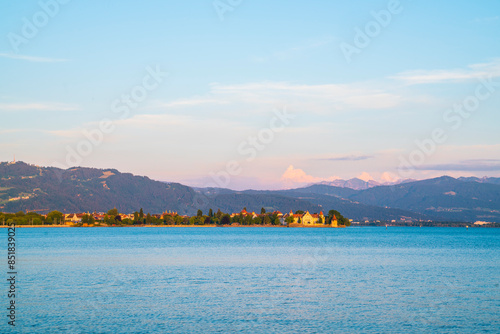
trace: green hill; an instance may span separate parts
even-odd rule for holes
[[[121,212],[132,212],[142,207],[147,212],[162,212],[166,209],[173,210],[183,214],[195,211],[193,204],[193,199],[196,194],[190,187],[175,183],[167,184],[127,173],[121,173],[114,169],[74,168],[63,170],[56,168],[44,168],[19,162],[14,164],[0,163],[0,210],[8,212],[37,210],[44,211],[59,210],[65,212],[105,211],[115,207]]]

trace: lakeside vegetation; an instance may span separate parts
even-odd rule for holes
[[[141,209],[129,215],[120,214],[117,209],[113,208],[105,213],[94,213],[72,214],[79,216],[77,221],[68,220],[68,215],[58,211],[52,211],[45,215],[34,212],[0,213],[0,226],[5,226],[13,223],[17,226],[72,226],[76,227],[99,226],[293,226],[302,226],[299,219],[299,223],[294,223],[291,215],[282,215],[278,212],[267,212],[262,208],[260,214],[230,214],[218,210],[214,212],[211,208],[204,214],[202,210],[198,210],[197,214],[193,216],[180,215],[174,212],[159,214],[146,213]],[[500,227],[500,223],[493,223],[480,225],[469,222],[439,221],[405,222],[377,221],[357,222],[352,226],[425,227],[471,227],[496,228]],[[336,210],[330,210],[321,222],[313,226],[330,226],[333,216],[337,218],[339,228],[350,226],[351,222]],[[293,215],[301,215],[305,211],[297,210]]]
[[[245,208],[239,213],[235,214],[231,214],[223,212],[219,209],[215,212],[211,208],[204,214],[202,210],[198,210],[195,216],[180,215],[174,212],[166,212],[162,214],[158,214],[144,213],[142,208],[132,214],[120,214],[116,208],[112,208],[105,213],[64,214],[59,211],[52,211],[45,215],[34,212],[0,213],[0,222],[4,225],[14,224],[20,226],[51,226],[55,225],[86,226],[159,226],[164,225],[223,226],[235,225],[246,226],[289,226],[294,224],[294,216],[304,215],[304,211],[298,210],[292,215],[282,213],[277,211],[268,213],[263,207],[260,214],[251,213],[247,213]],[[335,210],[330,210],[327,215],[315,225],[322,225],[326,226],[331,225],[333,220],[337,221],[338,227],[350,226],[350,221],[339,212]],[[297,225],[301,224],[300,217],[299,220]]]

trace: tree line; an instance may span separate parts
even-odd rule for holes
[[[96,220],[92,214],[84,214],[81,218],[81,222],[75,224],[76,226],[89,225],[106,225],[110,226],[133,225],[228,225],[232,224],[247,225],[272,225],[276,226],[281,224],[280,216],[275,212],[268,213],[262,207],[260,215],[253,216],[239,213],[231,217],[231,215],[223,212],[219,209],[215,212],[210,208],[205,215],[202,210],[197,210],[196,216],[183,216],[171,213],[165,213],[162,215],[153,215],[149,213],[144,213],[142,208],[138,211],[134,212],[133,218],[124,218],[119,214],[118,209],[114,208],[107,211],[101,220]],[[5,225],[12,223],[19,225],[61,225],[65,224],[65,215],[59,211],[51,211],[46,216],[33,212],[24,213],[22,210],[16,213],[0,213],[0,224]],[[350,226],[350,221],[335,210],[330,210],[324,221],[320,221],[320,223],[330,224],[334,216],[336,217],[339,225]],[[293,217],[288,216],[284,221],[289,224],[293,221]],[[303,214],[303,211],[297,210],[294,214]]]
[[[58,211],[54,211],[50,212],[45,216],[34,212],[30,212],[26,213],[22,211],[15,213],[4,213],[0,212],[0,222],[3,226],[11,223],[15,223],[15,225],[61,225],[65,223],[64,214]]]

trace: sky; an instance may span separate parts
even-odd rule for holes
[[[112,168],[162,181],[176,182],[199,187],[215,186],[236,189],[275,189],[296,187],[311,183],[352,178],[390,182],[401,179],[422,179],[440,176],[500,177],[500,2],[495,0],[471,1],[372,1],[291,0],[95,1],[59,0],[24,1],[4,0],[0,4],[0,161],[20,160],[42,166]]]

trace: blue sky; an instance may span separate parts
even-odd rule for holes
[[[45,0],[37,1],[3,1],[0,5],[0,161],[9,161],[14,158],[39,165],[67,168],[75,165],[117,169],[165,181],[175,181],[197,186],[222,186],[238,189],[273,189],[342,178],[360,177],[380,181],[448,175],[500,176],[500,2],[496,1],[276,1],[67,1]],[[108,121],[108,131],[102,131],[98,124]]]

